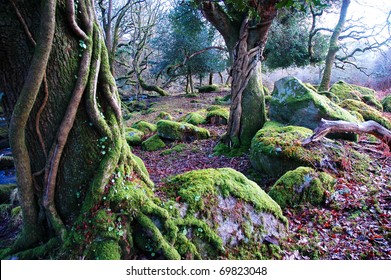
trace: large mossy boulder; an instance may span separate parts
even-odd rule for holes
[[[230,168],[210,169],[192,171],[169,178],[162,189],[170,200],[165,204],[167,209],[173,212],[173,216],[178,216],[182,219],[181,226],[178,236],[184,234],[196,247],[195,253],[201,259],[269,259],[278,257],[273,255],[272,251],[276,252],[278,240],[286,234],[287,226],[287,219],[283,216],[280,206],[274,201],[255,183],[249,180],[242,174]],[[274,239],[273,246],[269,241]]]
[[[348,171],[351,172],[356,172],[361,175],[368,173],[370,158],[364,154],[358,152],[347,145],[343,145],[339,142],[333,141],[325,138],[318,142],[305,146],[300,145],[303,140],[311,136],[313,132],[307,128],[295,126],[286,126],[273,122],[268,122],[255,136],[252,140],[250,151],[250,160],[253,167],[262,177],[279,178],[289,170],[293,170],[301,166],[314,167],[318,169],[330,169],[342,172]]]
[[[171,121],[166,120],[162,120],[157,123],[157,133],[161,138],[170,139],[168,140],[178,141],[176,140],[187,142],[191,142],[195,140],[206,139],[210,138],[210,132],[206,129],[198,127],[188,123]]]
[[[364,119],[366,121],[372,120],[377,122],[388,129],[391,129],[391,123],[388,119],[383,116],[381,112],[368,105],[363,102],[351,99],[347,99],[340,103],[340,106],[352,112],[356,112],[360,114]]]
[[[347,99],[351,99],[364,102],[368,105],[373,107],[380,111],[384,110],[383,109],[382,104],[377,100],[376,95],[376,91],[369,88],[356,85],[347,83],[343,81],[339,81],[334,83],[329,90],[332,94],[338,97],[341,102]]]
[[[332,176],[324,172],[318,172],[312,168],[308,167],[298,167],[297,169],[287,172],[280,178],[277,181],[272,187],[269,192],[269,196],[275,200],[283,209],[287,207],[296,207],[296,206],[308,203],[314,206],[320,205],[324,203],[326,198],[326,194],[332,192],[336,181]]]
[[[294,77],[286,77],[276,81],[272,97],[270,107],[270,120],[285,124],[305,127],[312,129],[316,128],[322,118],[332,120],[342,120],[352,122],[357,122],[357,119],[347,111],[337,105],[326,97],[315,92],[302,83],[301,81]]]
[[[391,95],[387,95],[389,96],[384,97],[382,101],[383,110],[384,112],[388,112],[391,113]]]
[[[261,130],[259,130],[252,140],[250,151],[250,161],[255,170],[268,177],[278,178],[279,177],[289,170],[293,170],[300,166],[304,165],[308,166],[310,162],[317,162],[321,159],[321,155],[317,153],[313,153],[300,145],[300,141],[311,136],[314,133],[309,129],[304,127],[294,126],[284,126],[275,122],[267,122]]]

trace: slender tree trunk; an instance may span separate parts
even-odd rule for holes
[[[342,6],[341,8],[339,20],[336,26],[330,39],[329,48],[328,52],[326,57],[325,66],[321,82],[319,87],[319,91],[326,91],[329,89],[330,85],[332,68],[335,60],[336,54],[339,49],[338,43],[338,39],[343,30],[344,25],[346,20],[347,11],[351,1],[349,0],[343,0]]]
[[[209,85],[212,85],[213,83],[213,74],[211,71],[209,74]]]

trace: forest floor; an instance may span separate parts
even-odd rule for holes
[[[369,143],[364,136],[356,143],[345,141],[344,145],[350,145],[359,152],[367,154],[371,159],[372,170],[369,178],[364,178],[358,174],[351,174],[348,169],[338,175],[335,193],[331,194],[323,207],[316,207],[309,205],[304,205],[294,208],[288,208],[283,211],[289,222],[289,234],[285,241],[280,244],[282,249],[281,258],[286,259],[391,259],[391,153],[381,142]],[[161,151],[147,152],[138,147],[134,148],[133,152],[143,160],[157,189],[168,176],[179,174],[188,171],[197,169],[230,167],[245,174],[248,178],[255,181],[267,192],[278,178],[263,179],[252,169],[248,154],[233,158],[213,155],[213,148],[225,131],[226,126],[201,125],[211,131],[213,138],[206,140],[202,140],[182,145],[180,149],[166,149]],[[176,119],[191,112],[206,108],[212,104],[217,96],[223,97],[227,92],[207,93],[195,98],[188,98],[183,95],[159,98],[152,106],[154,112],[147,114],[137,114],[129,121],[129,125],[141,119],[153,122],[160,111],[164,111],[169,113]],[[172,147],[179,144],[173,142]],[[391,119],[390,114],[386,116]]]
[[[304,205],[294,208],[288,208],[283,211],[289,222],[289,232],[286,240],[281,242],[281,259],[391,259],[391,152],[380,143],[369,143],[363,136],[358,143],[344,142],[361,153],[365,153],[372,158],[370,178],[364,178],[358,174],[351,174],[348,169],[338,175],[334,193],[329,196],[325,204],[320,207]],[[164,150],[149,152],[145,151],[138,147],[133,147],[133,152],[143,160],[147,168],[159,194],[159,188],[166,177],[197,169],[230,167],[243,173],[250,179],[255,181],[267,192],[278,178],[263,179],[252,169],[248,154],[234,158],[213,155],[213,148],[225,131],[226,126],[201,125],[211,131],[212,138],[184,144],[175,142]],[[169,112],[175,120],[188,113],[204,109],[212,105],[217,96],[224,97],[228,92],[217,93],[206,93],[197,97],[189,98],[184,95],[178,95],[146,100],[149,109],[132,115],[131,119],[127,121],[128,126],[141,119],[154,123],[160,111]],[[13,221],[10,215],[1,215],[0,226],[0,247],[9,246],[15,239],[20,229],[20,221]]]

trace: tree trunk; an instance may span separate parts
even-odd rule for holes
[[[335,60],[336,54],[339,49],[338,43],[338,39],[343,30],[344,25],[346,20],[347,11],[351,0],[343,0],[342,6],[341,8],[339,20],[336,26],[330,39],[329,45],[329,49],[327,54],[325,62],[325,66],[321,82],[319,87],[319,91],[328,91],[330,85],[332,68]]]
[[[155,246],[164,258],[177,259],[181,257],[176,248],[185,248],[191,243],[183,239],[175,241],[169,237],[171,232],[177,232],[178,228],[166,210],[160,208],[161,203],[150,190],[153,185],[141,160],[133,155],[125,140],[118,93],[110,70],[107,50],[94,13],[93,2],[89,0],[79,0],[76,12],[74,0],[64,0],[26,1],[0,1],[0,90],[4,92],[13,111],[10,128],[10,137],[17,175],[17,182],[23,216],[23,231],[12,248],[0,253],[0,258],[11,255],[30,258],[40,252],[48,253],[54,246],[61,247],[62,258],[124,258],[137,257],[146,249],[137,245],[140,236],[148,237],[151,246]],[[19,253],[42,243],[42,251],[28,250],[32,255]],[[159,220],[159,229],[151,220]]]
[[[245,150],[249,148],[252,139],[256,132],[261,129],[266,119],[266,115],[262,85],[260,67],[260,63],[270,27],[277,14],[276,1],[249,1],[249,5],[255,9],[261,21],[254,24],[254,19],[250,20],[250,11],[242,12],[234,17],[228,15],[219,4],[208,1],[200,1],[201,9],[205,17],[220,33],[223,36],[233,63],[231,74],[232,78],[231,93],[231,101],[230,116],[227,128],[227,132],[223,139],[223,143],[231,149]]]
[[[213,83],[213,72],[210,72],[209,75],[209,83],[207,84],[212,85]]]

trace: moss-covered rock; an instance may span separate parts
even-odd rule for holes
[[[318,172],[309,167],[298,167],[297,169],[287,172],[273,185],[268,194],[272,198],[283,208],[297,206],[301,204],[308,203],[315,206],[323,204],[325,201],[327,192],[332,192],[336,180],[326,172]]]
[[[287,223],[286,219],[283,215],[280,207],[255,183],[249,180],[242,174],[230,168],[221,169],[209,169],[193,171],[173,177],[168,179],[164,189],[171,201],[175,201],[175,207],[167,206],[178,213],[182,220],[182,226],[179,232],[184,235],[195,244],[201,258],[209,258],[214,259],[222,257],[232,259],[271,259],[270,253],[261,252],[260,246],[266,246],[265,239],[272,238],[278,239],[285,235]]]
[[[125,136],[127,143],[131,146],[136,146],[141,145],[144,134],[143,132],[137,129],[133,128],[126,128],[125,131]]]
[[[387,95],[389,96],[384,97],[382,101],[382,104],[384,112],[391,112],[391,95]]]
[[[376,96],[376,92],[372,89],[352,84],[347,83],[343,81],[339,81],[332,85],[329,91],[333,94],[338,97],[341,102],[347,99],[351,99],[363,102],[381,111],[382,109],[382,104],[377,100]]]
[[[143,120],[140,120],[132,125],[131,127],[137,129],[141,131],[146,135],[151,133],[156,132],[157,128],[155,124],[152,124]]]
[[[375,121],[382,125],[388,129],[391,129],[391,123],[387,118],[383,117],[382,113],[379,111],[368,105],[363,102],[351,99],[347,99],[340,103],[340,106],[346,109],[347,110],[360,113],[364,119],[365,121],[371,120]]]
[[[325,96],[333,102],[337,104],[341,101],[338,96],[333,93],[332,93],[328,91],[322,91],[317,93],[323,96]]]
[[[160,136],[156,134],[150,137],[146,140],[142,142],[142,148],[147,151],[154,151],[162,149],[166,147],[166,145],[164,141],[159,137]]]
[[[188,123],[171,121],[166,120],[162,120],[157,123],[157,132],[160,137],[167,139],[174,140],[178,140],[188,142],[201,139],[208,139],[210,136],[210,132],[206,129],[198,127]]]
[[[199,93],[205,93],[219,91],[220,87],[218,85],[214,84],[210,85],[208,85],[202,86],[198,88]]]
[[[223,97],[217,97],[216,96],[215,101],[214,103],[218,105],[229,105],[231,102],[231,95],[229,94]]]
[[[208,112],[206,118],[206,122],[215,125],[225,125],[228,123],[229,115],[229,110],[225,108],[220,108],[220,109],[209,111]]]
[[[204,118],[200,113],[196,112],[192,112],[187,114],[186,115],[183,120],[184,122],[197,126],[206,122],[205,116]]]
[[[293,170],[302,165],[308,165],[309,162],[317,162],[321,159],[321,154],[313,153],[300,145],[300,141],[311,136],[314,133],[309,129],[297,126],[284,126],[275,122],[267,122],[261,130],[253,138],[250,150],[250,158],[252,166],[262,174],[267,176],[276,178],[279,177],[289,170]]]
[[[268,122],[255,136],[252,141],[250,152],[250,157],[251,163],[255,170],[258,171],[260,176],[267,177],[278,178],[290,170],[293,170],[301,166],[314,167],[321,169],[324,168],[343,171],[356,172],[361,175],[368,173],[370,158],[364,154],[358,152],[346,145],[343,145],[337,142],[326,139],[308,146],[302,146],[300,142],[313,134],[311,130],[303,127],[293,126],[286,126],[273,122]]]
[[[316,128],[322,118],[334,120],[343,120],[351,122],[357,122],[357,119],[347,111],[337,105],[326,97],[318,94],[304,85],[301,81],[294,77],[287,77],[281,79],[275,83],[275,87],[272,96],[270,108],[270,119],[284,124],[300,126],[306,127],[312,129]]]
[[[164,111],[162,111],[157,115],[156,120],[156,121],[163,120],[173,120],[173,117],[168,113]]]

